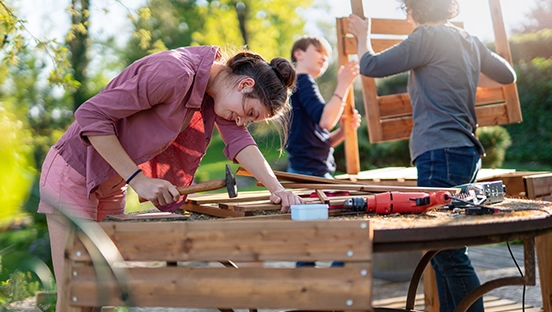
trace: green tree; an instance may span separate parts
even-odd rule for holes
[[[303,33],[305,22],[299,15],[298,9],[307,7],[312,4],[312,0],[298,2],[290,0],[256,0],[246,0],[242,1],[228,0],[215,1],[211,0],[204,1],[150,0],[147,4],[147,8],[151,15],[143,14],[136,20],[135,27],[140,30],[135,31],[135,37],[129,42],[125,56],[125,61],[129,63],[148,54],[161,50],[194,45],[219,45],[232,50],[245,46],[269,59],[278,56],[289,57],[291,46],[295,37]]]
[[[76,110],[82,103],[88,99],[87,94],[87,78],[86,71],[90,61],[89,55],[90,43],[89,29],[90,25],[90,0],[71,0],[71,5],[70,9],[71,17],[71,28],[66,38],[71,54],[71,64],[73,71],[74,79],[79,82],[73,93],[73,110]]]

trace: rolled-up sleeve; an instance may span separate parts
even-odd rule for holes
[[[226,146],[223,151],[227,158],[232,161],[236,163],[235,158],[238,153],[244,148],[250,145],[256,145],[256,143],[247,129],[243,126],[238,126],[235,122],[227,120],[221,117],[217,116],[215,122],[217,128]]]

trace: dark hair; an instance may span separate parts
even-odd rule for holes
[[[457,0],[399,0],[401,3],[401,7],[405,13],[409,12],[414,21],[420,24],[436,22],[452,19],[458,15],[459,11],[459,6]]]
[[[248,51],[243,51],[238,53],[227,61],[226,65],[230,69],[232,74],[238,76],[238,80],[242,76],[251,77],[255,82],[254,88],[250,93],[246,93],[245,97],[257,99],[267,107],[271,120],[280,124],[284,130],[280,132],[282,147],[287,140],[287,129],[289,122],[289,113],[291,109],[289,102],[289,97],[295,86],[296,80],[296,74],[295,70],[289,61],[284,58],[279,57],[272,59],[269,64],[261,55]]]
[[[293,46],[291,52],[291,62],[296,64],[297,60],[294,55],[294,52],[299,49],[305,52],[309,46],[312,45],[317,49],[323,50],[326,55],[330,57],[331,51],[332,53],[331,47],[327,41],[324,38],[311,36],[306,35],[296,41]]]

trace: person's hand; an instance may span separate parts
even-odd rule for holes
[[[180,195],[177,189],[173,184],[166,180],[146,177],[142,172],[130,181],[129,185],[133,188],[140,198],[150,201],[155,206],[162,206],[170,204],[179,200],[180,199]]]
[[[348,87],[359,74],[359,66],[358,62],[354,61],[350,61],[344,65],[340,66],[337,76],[338,83],[342,83]]]
[[[367,37],[371,32],[371,19],[369,18],[364,19],[359,16],[354,14],[350,14],[348,18],[349,33],[353,34],[357,39],[362,39],[367,38]]]
[[[359,128],[361,124],[361,116],[356,108],[353,111],[353,115],[350,122],[350,127],[355,130]],[[347,116],[344,114],[343,114],[340,119],[339,124],[341,129],[344,129]]]
[[[300,197],[291,191],[283,189],[271,193],[270,197],[270,201],[275,204],[281,204],[281,213],[286,213],[290,211],[290,205],[296,205],[303,204],[304,200]]]

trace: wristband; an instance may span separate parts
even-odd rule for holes
[[[335,93],[332,95],[338,97],[341,101],[342,103],[344,101],[343,97],[339,95],[336,93]]]
[[[142,169],[140,169],[136,170],[126,181],[126,184],[130,184],[128,183],[137,175],[141,172],[142,172]]]

